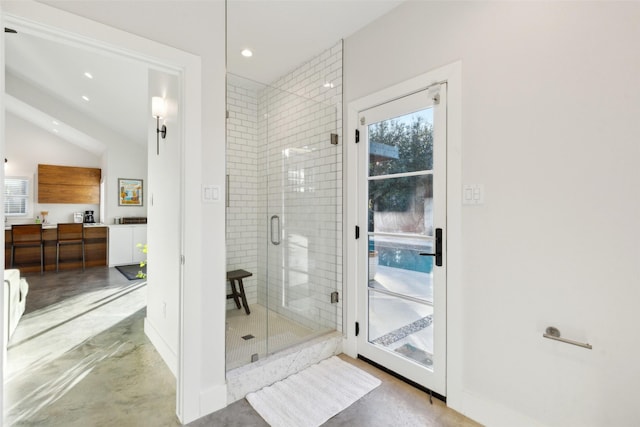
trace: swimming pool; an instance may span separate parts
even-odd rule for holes
[[[433,269],[433,256],[421,256],[420,253],[431,252],[430,248],[425,246],[416,247],[416,245],[403,245],[396,241],[393,242],[369,239],[369,251],[377,251],[378,257],[378,265],[426,273],[431,273]]]

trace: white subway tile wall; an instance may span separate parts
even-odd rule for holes
[[[257,155],[257,91],[237,86],[227,85],[227,107],[229,114],[227,122],[227,174],[229,182],[229,188],[226,224],[227,254],[227,271],[242,269],[252,272],[253,276],[242,280],[249,305],[257,303],[257,254],[259,249],[256,245],[257,239],[258,182]],[[228,300],[227,309],[235,307],[233,300]]]
[[[330,293],[342,289],[342,41],[265,88],[241,87],[235,82],[228,85],[228,101],[229,105],[227,171],[230,176],[230,204],[227,222],[228,269],[243,268],[253,272],[254,276],[246,281],[246,292],[250,304],[256,302],[280,313],[319,333],[331,330],[341,330],[342,303],[330,304]],[[274,214],[279,218],[281,233],[279,246],[271,243],[271,219]],[[330,144],[331,132],[339,135],[339,145]],[[269,352],[277,350],[270,346]]]

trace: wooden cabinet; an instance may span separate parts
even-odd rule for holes
[[[85,267],[107,266],[107,251],[109,239],[109,228],[105,226],[86,226],[84,230],[85,248]],[[56,271],[56,252],[57,228],[43,228],[44,254],[44,263],[45,271]],[[15,267],[25,272],[40,272],[39,255],[39,247],[20,249],[16,256]],[[77,269],[82,268],[81,257],[81,245],[68,245],[61,248],[61,255],[60,270]],[[11,252],[11,230],[5,230],[5,269],[10,268]]]
[[[93,168],[76,167],[49,165],[38,164],[38,203],[62,203],[85,204],[100,204],[100,189],[101,169]]]
[[[107,260],[109,236],[109,228],[106,226],[90,226],[84,228],[85,234],[84,233],[85,243],[85,263],[87,267],[96,266],[107,266]]]
[[[137,244],[145,244],[147,241],[147,228],[146,224],[133,224],[129,225],[113,225],[109,226],[110,231],[109,260],[109,266],[126,265],[135,264],[146,259],[146,255],[137,248]]]

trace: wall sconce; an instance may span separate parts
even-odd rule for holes
[[[157,155],[159,155],[159,144],[160,134],[162,137],[165,140],[167,131],[165,124],[160,127],[159,120],[166,117],[167,111],[167,105],[166,100],[162,97],[152,97],[152,116],[156,118],[157,122]]]

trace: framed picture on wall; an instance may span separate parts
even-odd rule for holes
[[[118,197],[118,201],[119,206],[143,206],[143,179],[138,179],[118,178],[118,189],[119,193]]]

